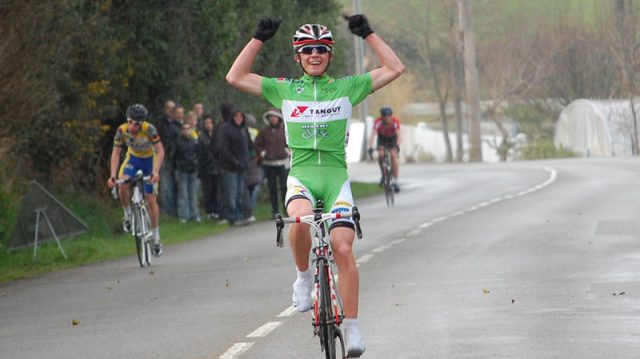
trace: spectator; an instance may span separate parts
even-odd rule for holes
[[[221,143],[221,129],[223,124],[232,121],[232,116],[231,112],[234,108],[233,104],[223,103],[219,109],[221,116],[220,122],[214,133],[215,138],[214,153],[214,157],[218,168],[219,176],[217,196],[218,203],[218,207],[217,207],[220,220],[220,223],[228,223],[227,219],[229,211],[227,198],[227,194],[223,178],[224,176],[224,170],[221,164],[221,156],[219,147]]]
[[[201,134],[204,130],[203,124],[204,116],[204,106],[202,102],[198,102],[193,105],[192,110],[196,114],[197,124],[196,128]]]
[[[250,139],[247,131],[244,125],[245,118],[244,113],[240,110],[236,108],[230,110],[231,120],[222,124],[216,137],[219,142],[218,151],[220,164],[223,170],[223,179],[227,213],[225,213],[227,221],[233,225],[245,225],[248,223],[243,218],[243,198],[245,187],[245,180],[248,168],[248,164],[250,145]]]
[[[199,176],[203,190],[203,199],[205,212],[210,219],[219,219],[218,202],[218,186],[220,174],[218,166],[216,162],[215,153],[215,147],[217,144],[215,138],[215,132],[217,129],[213,117],[206,114],[203,118],[203,131],[201,134],[199,144],[200,148],[199,153]]]
[[[181,223],[185,223],[189,220],[201,221],[198,209],[197,199],[199,183],[197,174],[198,170],[198,136],[195,130],[189,122],[182,124],[182,132],[176,142],[175,160],[176,178],[178,193],[177,200],[178,214]]]
[[[160,191],[161,207],[162,213],[171,216],[176,216],[176,212],[175,171],[173,157],[175,142],[179,134],[179,127],[175,121],[174,117],[176,105],[174,101],[169,100],[164,103],[163,110],[163,114],[157,123],[157,127],[165,152],[165,160],[160,172]]]
[[[250,114],[245,114],[245,126],[247,129],[251,142],[249,154],[248,170],[246,180],[246,190],[244,196],[244,213],[245,217],[249,223],[256,221],[254,214],[254,210],[256,206],[257,200],[260,190],[260,186],[263,178],[262,169],[258,162],[258,159],[255,151],[253,147],[253,142],[258,134],[258,130],[256,127],[256,117]]]
[[[199,136],[202,131],[198,128],[198,117],[195,111],[190,111],[187,113],[187,117],[186,122],[190,124],[192,128],[198,135]]]
[[[255,140],[254,144],[255,150],[261,161],[265,178],[266,176],[269,193],[272,216],[280,212],[280,205],[284,206],[284,202],[286,191],[286,181],[288,174],[290,153],[286,143],[285,133],[283,121],[283,117],[280,111],[276,109],[271,109],[264,113],[262,117],[266,127],[262,128]]]

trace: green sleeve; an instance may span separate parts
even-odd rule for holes
[[[351,89],[349,97],[351,104],[355,106],[364,100],[368,95],[372,93],[372,82],[370,73],[365,73],[365,74],[354,76],[350,78],[351,84]]]
[[[282,108],[282,97],[278,89],[276,78],[271,78],[263,77],[262,82],[262,96],[270,103],[277,108]]]

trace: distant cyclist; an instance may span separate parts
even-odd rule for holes
[[[111,157],[111,174],[107,184],[110,189],[115,185],[116,176],[121,179],[134,177],[137,171],[141,169],[144,176],[150,176],[150,183],[145,183],[144,187],[145,197],[148,205],[154,245],[153,252],[155,256],[160,256],[163,252],[159,231],[159,208],[157,202],[157,183],[159,179],[159,172],[164,159],[164,150],[157,129],[151,124],[145,121],[149,115],[147,110],[142,104],[133,104],[126,110],[127,122],[119,126],[114,137],[114,145]],[[131,196],[129,184],[119,185],[119,197],[124,211],[123,230],[128,233],[131,229],[131,211],[130,202]],[[122,147],[127,147],[126,157],[120,167],[120,158]]]
[[[368,142],[369,144],[369,153],[373,151],[374,138],[377,136],[377,142],[376,146],[381,173],[383,172],[383,166],[384,148],[387,148],[390,154],[394,187],[394,192],[399,192],[399,188],[397,184],[398,176],[398,151],[401,140],[400,122],[396,117],[392,116],[394,111],[389,107],[383,107],[380,111],[381,116],[375,120]],[[384,182],[382,177],[379,184]]]
[[[334,213],[351,210],[354,203],[347,171],[345,146],[347,142],[352,108],[363,100],[371,93],[390,83],[404,72],[404,66],[392,50],[369,26],[367,19],[362,14],[346,17],[351,32],[363,38],[375,53],[382,66],[365,74],[332,79],[326,72],[333,57],[334,39],[330,30],[322,24],[305,24],[297,29],[292,40],[294,59],[299,65],[304,74],[300,79],[268,78],[251,72],[252,65],[266,41],[274,35],[281,21],[263,18],[259,23],[253,37],[237,57],[226,78],[231,85],[245,92],[258,96],[262,96],[275,107],[282,109],[288,145],[291,150],[291,168],[287,182],[286,206],[289,216],[311,215],[316,199],[324,199],[325,211]],[[359,286],[359,274],[352,251],[354,236],[354,221],[342,219],[333,222],[330,229],[331,243],[340,277],[339,290],[343,299],[345,318],[344,323],[346,347],[349,357],[359,357],[365,350],[365,345],[357,325]],[[290,243],[297,271],[297,278],[293,285],[293,302],[299,311],[310,310],[313,274],[309,268],[310,249],[312,244],[308,224],[293,224],[289,233]]]

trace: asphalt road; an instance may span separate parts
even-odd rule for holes
[[[637,358],[640,354],[640,220],[639,160],[633,159],[582,159],[500,164],[406,165],[401,168],[401,190],[394,208],[387,208],[381,196],[359,201],[365,238],[354,245],[361,275],[360,325],[367,344],[366,358]],[[0,358],[322,358],[318,342],[312,334],[310,314],[295,314],[288,309],[295,274],[288,249],[276,249],[274,225],[261,223],[165,249],[165,254],[148,269],[139,269],[135,257],[66,271],[0,286]],[[361,164],[350,167],[353,179],[375,181],[379,178],[376,166]]]

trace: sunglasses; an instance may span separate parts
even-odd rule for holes
[[[313,45],[311,46],[307,46],[303,47],[298,50],[298,53],[301,53],[309,55],[313,53],[314,49],[318,54],[323,54],[329,52],[331,52],[331,48],[325,45]]]

